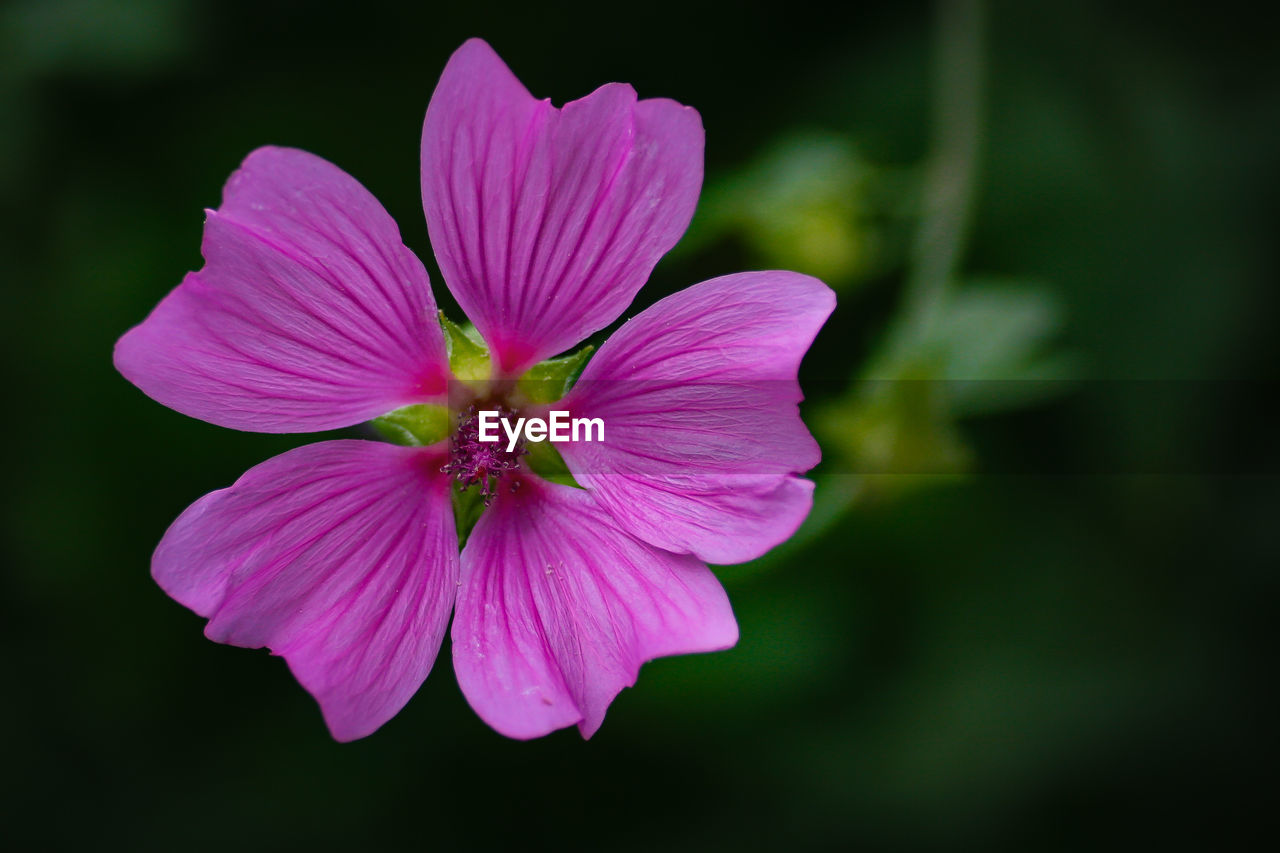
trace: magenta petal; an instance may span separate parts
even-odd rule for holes
[[[448,286],[494,351],[501,369],[508,374],[569,348],[616,319],[629,304],[657,262],[682,236],[693,214],[702,180],[704,134],[697,111],[663,99],[638,101],[629,85],[609,84],[559,110],[533,97],[485,42],[474,39],[461,46],[446,66],[426,115],[422,147],[422,179],[424,206],[432,243]]]
[[[202,251],[207,265],[186,277],[143,322],[119,339],[114,362],[122,374],[154,399],[187,415],[230,428],[267,432],[304,432],[344,427],[444,393],[448,376],[447,357],[425,268],[402,242],[396,225],[375,198],[354,179],[322,158],[293,149],[263,148],[252,153],[225,185],[222,207],[207,214]]]
[[[480,717],[502,735],[531,739],[576,722],[585,738],[597,731],[613,698],[623,688],[634,684],[641,663],[659,656],[726,649],[737,643],[738,631],[727,597],[715,576],[698,559],[654,549],[623,532],[585,491],[528,479],[517,492],[503,492],[474,528],[462,555],[461,587],[452,632],[454,667],[463,692]]]
[[[800,361],[836,302],[832,291],[816,279],[790,272],[759,272],[726,276],[699,284],[662,300],[623,325],[593,358],[562,406],[577,416],[603,419],[605,442],[558,445],[573,474],[628,531],[656,546],[721,564],[753,559],[793,534],[812,506],[812,483],[794,476],[817,464],[821,451],[798,416],[802,396],[796,377]]]
[[[167,531],[153,556],[152,573],[159,585],[176,600],[210,620],[205,633],[215,641],[250,647],[267,646],[286,660],[299,682],[317,699],[334,738],[345,741],[369,735],[398,712],[421,685],[436,658],[454,600],[458,570],[457,543],[447,478],[438,472],[444,456],[437,450],[359,441],[328,441],[297,448],[252,468],[231,487],[211,493],[190,506]]]

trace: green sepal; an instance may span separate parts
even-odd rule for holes
[[[439,318],[444,334],[451,371],[456,378],[465,381],[482,381],[490,378],[491,362],[489,351],[480,338],[474,327],[470,324],[465,328],[448,319],[441,310]]]
[[[392,443],[408,446],[426,446],[437,443],[447,437],[450,431],[450,419],[448,409],[443,406],[424,404],[414,404],[394,411],[373,420],[372,425],[382,436]]]
[[[518,382],[518,389],[531,403],[540,404],[555,402],[566,395],[578,378],[594,350],[594,346],[588,345],[568,356],[546,360],[532,367],[521,376]]]
[[[478,484],[472,485],[464,491],[460,484],[454,483],[451,492],[458,543],[460,549],[464,546],[470,533],[478,521],[485,508],[484,496]]]
[[[550,441],[526,442],[527,455],[523,459],[532,471],[548,481],[577,488],[583,488],[574,478],[560,453]]]

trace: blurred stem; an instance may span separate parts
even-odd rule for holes
[[[901,317],[890,349],[896,353],[927,336],[941,316],[962,255],[969,228],[983,120],[983,34],[984,16],[982,0],[941,0],[937,6],[934,55],[933,144],[925,174],[920,222],[912,248]]]
[[[913,350],[915,344],[928,337],[942,314],[962,256],[970,221],[983,117],[983,35],[984,13],[982,0],[939,0],[936,13],[934,62],[933,143],[926,169],[920,222],[912,248],[902,310],[887,347],[889,364]],[[830,474],[819,477],[813,509],[795,536],[753,565],[762,565],[788,557],[832,528],[866,492],[863,476]],[[884,367],[886,362],[878,360],[871,370]]]

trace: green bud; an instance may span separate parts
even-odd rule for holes
[[[923,362],[903,367],[897,378],[860,381],[850,396],[818,411],[812,422],[824,446],[843,456],[843,464],[862,477],[863,497],[896,495],[970,471],[973,457],[963,440],[950,412],[947,383],[939,380],[938,366]]]
[[[804,134],[781,139],[739,172],[721,177],[708,184],[690,234],[676,251],[692,251],[730,235],[739,238],[765,268],[792,269],[818,277],[839,290],[862,282],[896,264],[896,246],[905,216],[906,183],[898,171],[872,166],[846,137],[828,134]]]

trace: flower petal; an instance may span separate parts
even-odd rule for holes
[[[206,267],[187,276],[144,321],[121,338],[114,351],[117,370],[151,397],[182,413],[230,428],[267,432],[303,432],[345,427],[445,393],[448,376],[447,357],[425,268],[402,243],[395,223],[374,197],[353,178],[321,158],[293,149],[263,148],[252,153],[225,185],[222,207],[208,213],[202,245]]]
[[[447,478],[439,472],[444,455],[436,449],[399,447],[375,442],[345,440],[316,443],[287,452],[250,469],[232,487],[213,492],[189,507],[166,532],[153,557],[152,574],[166,593],[209,620],[205,634],[214,641],[249,647],[267,646],[285,658],[298,681],[317,699],[334,738],[344,741],[367,736],[396,714],[423,683],[437,655],[456,593],[457,545]]]
[[[517,492],[503,491],[477,524],[462,554],[461,588],[452,632],[454,665],[462,691],[481,718],[500,733],[515,738],[533,738],[576,722],[585,738],[597,731],[613,698],[623,688],[634,684],[641,663],[659,656],[726,649],[737,643],[738,631],[726,594],[711,571],[696,559],[655,549],[622,532],[585,491],[527,478]]]
[[[605,441],[559,444],[559,449],[577,481],[589,489],[626,530],[656,546],[720,564],[754,559],[791,535],[807,515],[812,503],[812,484],[793,475],[817,464],[821,451],[798,416],[802,396],[796,377],[800,361],[836,302],[832,291],[816,279],[788,271],[735,274],[701,283],[662,300],[628,322],[601,347],[561,406],[575,417],[601,418]]]
[[[532,97],[486,42],[474,39],[461,46],[446,66],[426,114],[422,147],[422,179],[424,206],[432,243],[448,286],[493,350],[500,369],[509,375],[568,348],[615,320],[629,304],[657,262],[682,236],[693,214],[702,180],[704,136],[698,112],[666,99],[639,100],[629,85],[609,84],[559,110]]]

